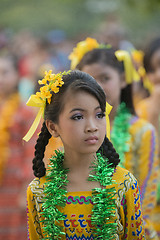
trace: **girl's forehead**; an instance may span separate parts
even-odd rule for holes
[[[90,65],[85,65],[82,70],[88,73],[94,77],[96,79],[97,76],[108,74],[114,72],[112,71],[116,71],[117,73],[117,69],[110,65],[106,64],[96,63],[94,63]]]
[[[84,90],[80,90],[76,91],[71,90],[67,92],[64,100],[64,106],[71,106],[82,105],[87,107],[89,104],[87,103],[93,102],[91,103],[98,104],[99,104],[98,99],[92,94]]]
[[[160,59],[160,48],[156,50],[152,55],[151,60],[152,62],[157,60]]]

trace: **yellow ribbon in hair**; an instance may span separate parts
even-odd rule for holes
[[[140,79],[139,74],[138,74],[133,65],[130,54],[127,51],[123,50],[118,50],[115,52],[116,58],[117,56],[118,61],[123,61],[124,64],[125,74],[127,84],[130,84],[134,81],[132,80],[139,81]]]
[[[31,127],[27,133],[23,138],[27,143],[33,135],[37,128],[40,122],[42,115],[43,117],[45,106],[45,101],[40,99],[37,95],[31,95],[31,96],[26,104],[27,106],[40,107],[39,111]]]
[[[109,115],[111,111],[112,107],[107,101],[106,104],[106,134],[108,139],[110,140],[110,124]]]

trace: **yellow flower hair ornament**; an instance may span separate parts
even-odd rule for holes
[[[55,93],[59,92],[59,87],[61,87],[64,83],[62,79],[63,75],[65,75],[69,73],[71,71],[66,72],[65,70],[63,73],[53,74],[51,69],[47,73],[47,70],[43,79],[38,81],[39,85],[44,85],[40,88],[40,92],[38,92],[35,94],[30,96],[30,97],[26,104],[28,105],[26,106],[38,107],[40,108],[38,113],[31,127],[27,133],[23,138],[27,143],[33,135],[36,130],[38,126],[42,116],[43,116],[46,104],[47,101],[50,104],[53,91]]]
[[[125,74],[127,84],[130,84],[134,81],[132,80],[136,81],[139,81],[140,79],[140,77],[138,73],[134,67],[130,54],[127,51],[123,50],[118,50],[115,52],[116,58],[121,62],[122,60],[124,64]]]
[[[70,61],[71,59],[71,68],[72,70],[76,68],[76,67],[79,63],[85,54],[90,51],[94,49],[99,47],[100,45],[97,41],[96,39],[91,38],[87,37],[89,38],[86,38],[86,40],[82,41],[79,42],[75,48],[73,48],[73,50],[71,54],[70,54],[68,58],[69,58]]]

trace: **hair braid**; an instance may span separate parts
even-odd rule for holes
[[[120,161],[119,156],[119,154],[118,154],[113,146],[113,145],[109,140],[106,136],[101,146],[98,151],[99,152],[106,158],[110,161],[107,162],[111,163],[114,168],[117,166]]]
[[[48,144],[49,140],[50,139],[52,135],[49,132],[46,126],[45,121],[42,126],[41,133],[40,133],[35,146],[35,156],[33,160],[33,167],[34,175],[39,178],[44,176],[46,172],[46,170],[45,165],[43,161],[45,149],[47,144]]]

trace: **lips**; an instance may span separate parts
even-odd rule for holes
[[[94,144],[98,141],[98,137],[96,136],[91,136],[85,140],[88,144]]]

